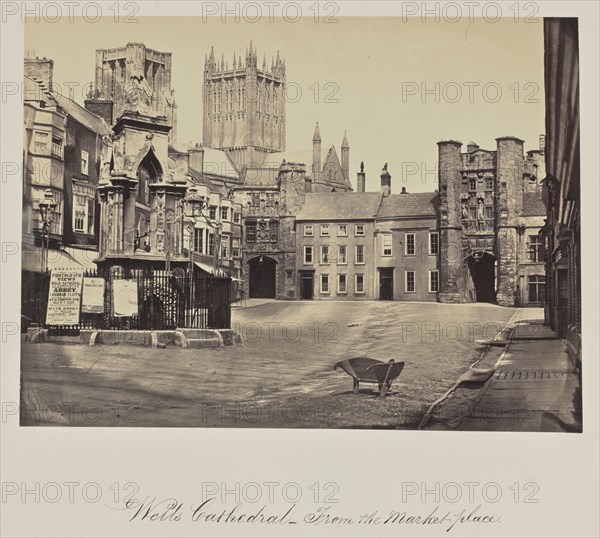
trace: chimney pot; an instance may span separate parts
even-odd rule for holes
[[[389,165],[385,163],[380,177],[381,179],[381,191],[384,197],[389,196],[391,189],[391,176],[388,171],[387,167]]]
[[[364,168],[364,164],[365,163],[361,162],[360,170],[361,171],[357,173],[357,192],[365,192],[366,174],[365,176]]]

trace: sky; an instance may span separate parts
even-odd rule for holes
[[[403,186],[411,193],[436,190],[437,141],[451,139],[466,143],[473,140],[483,148],[494,150],[497,137],[512,135],[525,140],[525,151],[537,148],[544,129],[543,21],[526,24],[507,19],[494,23],[480,19],[451,22],[423,22],[419,19],[344,17],[334,24],[315,23],[310,17],[293,23],[281,19],[223,24],[219,19],[192,17],[139,17],[136,24],[116,24],[109,17],[92,24],[81,19],[50,22],[27,20],[24,49],[54,60],[54,82],[66,89],[65,83],[77,83],[74,99],[83,104],[83,87],[94,79],[95,49],[121,46],[129,42],[144,42],[148,48],[172,52],[172,82],[178,107],[178,146],[202,141],[202,89],[204,58],[213,45],[216,56],[231,61],[234,53],[243,55],[251,39],[258,52],[259,68],[264,54],[269,64],[278,51],[285,60],[288,90],[287,114],[287,150],[311,149],[315,121],[319,123],[323,147],[335,145],[338,151],[346,130],[350,147],[350,179],[354,183],[362,160],[365,164],[368,190],[378,190],[380,170],[386,162],[392,177],[392,192],[399,192]]]

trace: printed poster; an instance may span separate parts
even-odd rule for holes
[[[103,278],[94,277],[92,278],[84,278],[83,281],[82,304],[81,313],[104,313],[104,298],[105,282]]]
[[[57,269],[51,271],[46,320],[46,324],[51,325],[79,325],[81,297],[83,274],[83,269],[71,268]]]
[[[113,281],[113,294],[114,316],[117,317],[126,317],[133,316],[138,314],[138,291],[137,280],[133,279],[119,279]]]

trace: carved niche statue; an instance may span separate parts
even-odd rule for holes
[[[462,206],[462,219],[463,221],[467,221],[469,217],[469,213],[468,208],[467,201],[463,201]]]
[[[483,230],[484,230],[485,226],[484,207],[483,200],[479,198],[478,202],[477,211],[477,217],[478,229]]]

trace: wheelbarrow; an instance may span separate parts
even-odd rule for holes
[[[334,370],[340,368],[353,378],[353,391],[356,395],[359,391],[359,382],[373,383],[377,383],[381,397],[385,395],[390,389],[393,382],[401,373],[405,364],[404,362],[395,362],[392,358],[389,362],[385,362],[370,358],[360,357],[342,360],[334,365]]]

